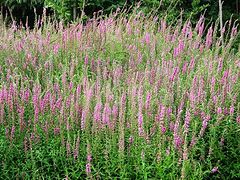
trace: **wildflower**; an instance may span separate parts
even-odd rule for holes
[[[134,141],[134,140],[133,136],[130,136],[129,138],[129,142],[131,145]]]
[[[213,173],[219,172],[218,171],[218,167],[214,167],[211,171]]]
[[[231,116],[234,114],[234,107],[235,106],[231,105],[229,112]]]
[[[87,157],[87,161],[90,162],[92,161],[92,157],[91,154],[88,154]]]
[[[179,149],[181,144],[182,144],[182,138],[181,140],[180,136],[176,135],[174,138],[174,142],[175,148]]]
[[[92,164],[88,163],[86,165],[86,173],[89,174],[91,173],[91,165]]]
[[[84,60],[84,64],[87,65],[88,65],[88,64],[89,59],[87,55]]]
[[[166,129],[163,125],[161,129],[162,134],[164,134],[166,131]]]
[[[149,109],[150,108],[151,94],[149,91],[147,94],[145,105],[145,109]]]
[[[239,125],[240,123],[240,117],[239,115],[236,119],[236,121]]]
[[[202,127],[200,131],[200,136],[202,137],[204,133],[207,126],[208,122],[210,119],[211,118],[210,115],[206,115],[208,116],[202,117],[204,119],[202,125]]]
[[[223,108],[219,107],[217,109],[217,114],[222,114],[222,109]]]
[[[55,44],[53,47],[53,51],[55,55],[58,53],[60,46],[59,44]]]
[[[102,106],[101,102],[98,102],[95,107],[94,109],[94,113],[93,117],[94,115],[94,119],[96,122],[100,122],[101,118],[101,112]]]
[[[150,44],[150,35],[151,34],[147,33],[146,32],[145,39],[146,44]]]
[[[167,156],[170,155],[170,148],[169,146],[166,150],[166,154]]]
[[[11,129],[11,141],[13,139],[15,132],[15,126],[13,125]]]
[[[67,140],[66,144],[67,156],[68,157],[69,157],[71,150],[70,144],[68,140]]]
[[[142,136],[143,134],[143,116],[141,112],[140,112],[138,116],[138,128],[139,136]]]
[[[74,159],[76,160],[78,158],[79,152],[79,147],[80,139],[79,135],[78,135],[75,148],[74,153]]]
[[[210,47],[212,43],[212,39],[213,31],[212,25],[208,30],[207,36],[206,39],[206,44],[205,44],[207,48],[211,48]]]
[[[54,128],[54,135],[58,135],[60,132],[60,128]]]
[[[189,129],[190,119],[191,119],[189,110],[186,111],[184,126],[184,133],[187,134]]]

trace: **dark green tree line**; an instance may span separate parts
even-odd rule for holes
[[[93,13],[97,11],[102,10],[104,14],[108,14],[112,11],[114,11],[118,8],[126,7],[127,8],[135,5],[139,2],[141,4],[139,9],[146,13],[152,12],[154,10],[160,16],[165,16],[166,14],[169,21],[173,20],[182,13],[183,19],[191,18],[192,22],[196,22],[200,15],[205,12],[207,20],[215,21],[219,17],[218,10],[218,1],[214,0],[143,0],[139,1],[135,0],[0,0],[0,4],[3,14],[9,13],[9,17],[13,17],[11,18],[17,20],[25,21],[27,16],[34,16],[34,10],[38,9],[38,14],[41,15],[43,7],[47,8],[48,12],[54,14],[56,18],[64,20],[68,22],[72,21],[81,16],[84,15],[84,19],[85,18],[91,17]],[[239,18],[240,14],[240,0],[232,0],[230,1],[225,1],[223,4],[223,21],[228,20],[233,14],[233,19]]]

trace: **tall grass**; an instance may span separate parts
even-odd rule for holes
[[[240,178],[240,144],[238,139],[240,135],[240,53],[232,54],[231,45],[237,35],[236,27],[229,23],[225,25],[225,38],[223,46],[217,35],[219,28],[217,24],[206,27],[203,16],[194,28],[189,20],[184,23],[179,20],[175,25],[167,25],[164,19],[158,19],[153,16],[135,12],[128,16],[123,13],[114,13],[107,17],[96,16],[85,24],[72,24],[66,27],[60,22],[50,21],[44,17],[37,22],[33,30],[13,24],[10,28],[0,27],[0,135],[0,179],[149,179],[205,179],[212,178],[227,179]]]

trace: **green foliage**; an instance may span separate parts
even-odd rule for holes
[[[73,4],[73,0],[64,0],[60,1],[56,0],[45,0],[44,3],[45,7],[53,9],[55,13],[60,19],[69,20],[71,19],[71,5]]]
[[[45,0],[1,0],[0,3],[0,5],[4,5],[11,8],[19,8],[19,7],[23,8],[34,7],[38,5],[43,4],[43,1]]]

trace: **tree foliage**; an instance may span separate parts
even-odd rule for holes
[[[212,20],[215,21],[218,17],[218,1],[208,0],[140,0],[142,1],[134,0],[60,0],[0,0],[0,5],[12,10],[20,10],[24,12],[28,9],[33,10],[34,7],[42,8],[44,7],[49,8],[50,11],[53,11],[56,18],[64,20],[68,22],[74,19],[83,15],[82,13],[84,9],[84,17],[91,17],[93,13],[97,11],[102,10],[104,14],[108,14],[112,11],[116,10],[117,8],[128,7],[135,5],[139,2],[141,4],[139,9],[144,12],[148,13],[153,11],[160,16],[167,16],[167,20],[171,21],[175,19],[181,14],[184,19],[191,18],[192,22],[196,22],[199,17],[204,12],[208,21]],[[225,21],[229,19],[232,15],[235,19],[239,18],[239,8],[240,4],[238,0],[233,0],[224,2],[223,7],[223,20]],[[19,18],[25,18],[25,17],[34,14],[32,13],[27,14],[23,13],[20,15],[17,12],[15,16],[23,16],[23,17],[16,17]]]

